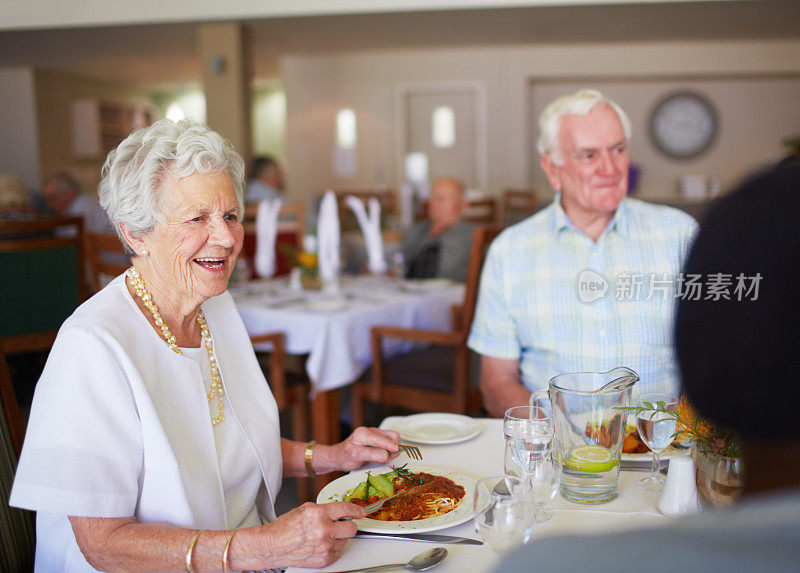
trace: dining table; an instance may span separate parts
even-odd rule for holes
[[[304,367],[311,384],[312,437],[319,443],[334,443],[340,440],[338,423],[339,411],[338,389],[355,381],[372,365],[371,328],[378,325],[417,329],[447,331],[451,330],[452,305],[463,303],[464,285],[443,279],[408,280],[382,275],[362,275],[358,276],[342,276],[334,289],[303,290],[286,277],[269,280],[257,280],[231,284],[230,290],[249,336],[282,331],[286,337],[286,350],[288,354],[307,356]],[[416,343],[397,339],[385,341],[383,348],[384,356],[388,357],[412,350]]]
[[[600,504],[582,504],[568,501],[558,494],[552,501],[552,516],[547,522],[535,524],[532,542],[547,536],[607,533],[665,525],[670,521],[656,508],[661,493],[639,489],[637,483],[643,474],[636,469],[650,467],[644,464],[633,469],[622,469],[619,474],[619,496],[612,501]],[[405,562],[418,553],[437,546],[446,548],[449,555],[433,570],[439,573],[451,573],[468,571],[477,573],[495,570],[503,556],[484,545],[446,544],[391,539],[355,538],[349,541],[338,561],[327,567],[313,571],[333,572],[384,564]],[[504,439],[502,419],[475,419],[480,425],[480,433],[470,439],[455,443],[443,444],[419,444],[423,459],[418,462],[402,454],[392,464],[407,464],[412,471],[415,465],[435,467],[465,475],[476,480],[503,473]],[[479,540],[472,518],[463,523],[432,532],[436,534],[464,537]],[[388,417],[379,426],[385,429],[397,428],[403,423],[404,417]],[[286,573],[298,573],[313,570],[297,567],[288,568]],[[318,502],[329,501],[324,490]],[[332,482],[328,488],[335,488],[336,482]]]

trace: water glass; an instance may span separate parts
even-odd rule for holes
[[[559,489],[562,472],[562,449],[559,441],[554,438],[550,448],[540,453],[535,462],[524,472],[523,477],[531,482],[534,492],[536,507],[535,515],[537,523],[542,523],[550,519],[552,515],[551,503]]]
[[[535,494],[529,481],[519,477],[504,475],[489,477],[481,480],[475,485],[474,508],[474,520],[476,529],[487,546],[499,553],[530,541],[535,522]]]
[[[549,411],[536,406],[532,408],[526,405],[509,408],[504,414],[504,439],[505,443],[504,470],[506,474],[520,476],[531,471],[535,463],[551,448],[554,432],[550,419]]]
[[[647,410],[638,413],[636,420],[638,432],[642,440],[653,453],[653,458],[651,472],[649,476],[639,481],[639,488],[651,491],[663,491],[665,483],[665,479],[660,472],[659,453],[671,444],[675,436],[677,420],[675,416],[667,413]],[[639,396],[638,401],[638,406],[655,405],[663,405],[665,410],[675,413],[678,409],[679,400],[676,396],[660,393],[646,393]]]

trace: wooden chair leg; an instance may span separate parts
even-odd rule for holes
[[[358,382],[352,385],[352,407],[352,429],[366,425],[366,396],[364,392],[362,392],[361,386]]]
[[[304,442],[309,439],[310,429],[310,422],[308,398],[307,396],[308,388],[306,385],[293,387],[293,404],[291,409],[292,417],[292,439],[297,441]],[[304,478],[298,478],[296,482],[297,488],[298,500],[302,503],[308,501],[312,501],[312,485],[311,480]]]

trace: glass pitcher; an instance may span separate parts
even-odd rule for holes
[[[562,445],[563,470],[560,491],[565,498],[571,501],[583,503],[600,503],[614,500],[618,494],[618,477],[621,452],[627,426],[627,412],[615,408],[630,406],[633,387],[639,379],[638,375],[628,368],[620,367],[604,373],[569,373],[556,376],[549,381],[549,390],[535,392],[530,399],[531,409],[538,405],[552,408],[551,417],[556,436]]]

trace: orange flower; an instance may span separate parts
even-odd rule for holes
[[[318,257],[316,253],[302,252],[297,255],[297,261],[300,266],[308,268],[316,268],[318,263]]]

